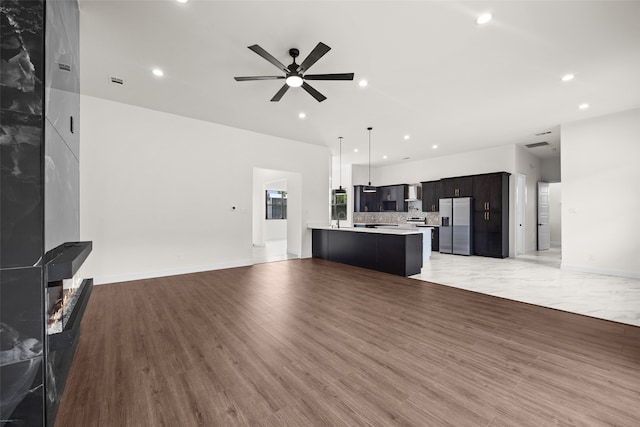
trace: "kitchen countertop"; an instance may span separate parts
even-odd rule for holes
[[[420,227],[439,227],[439,224],[435,224],[413,223],[404,223],[400,224],[392,223],[354,223],[354,227],[357,226],[388,226],[409,227],[413,227],[411,226]]]
[[[417,234],[422,232],[415,229],[415,231],[410,228],[362,228],[364,227],[356,228],[357,227],[351,228],[345,227],[339,228],[328,226],[311,226],[310,228],[314,229],[329,230],[351,232],[366,233],[389,234],[398,235],[402,235]]]
[[[354,227],[357,226],[395,226],[399,224],[391,223],[354,223]]]

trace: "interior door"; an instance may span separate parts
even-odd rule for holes
[[[516,175],[516,212],[515,214],[516,218],[515,248],[515,254],[518,255],[524,254],[526,251],[525,238],[526,240],[526,204],[527,196],[526,179],[526,175],[518,173]]]
[[[546,250],[550,249],[550,239],[549,216],[549,198],[550,194],[549,187],[549,183],[545,182],[538,182],[538,213],[537,234],[538,250]]]

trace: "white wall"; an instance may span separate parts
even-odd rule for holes
[[[568,269],[640,278],[640,197],[638,191],[640,180],[640,169],[637,164],[640,157],[640,108],[615,114],[563,125],[561,130],[562,144],[562,250],[563,254],[562,267]]]
[[[518,146],[516,149],[516,172],[526,175],[527,194],[525,214],[525,252],[532,252],[537,250],[537,184],[540,179],[540,159],[525,148]],[[515,214],[515,180],[512,178],[510,185],[512,197],[510,201],[513,208],[512,212]],[[515,220],[509,230],[513,230],[510,237],[513,237],[515,230]],[[515,249],[514,245],[510,247]]]
[[[561,247],[561,216],[562,184],[558,182],[549,184],[550,195],[549,206],[549,215],[550,241],[551,247]]]
[[[287,237],[287,221],[288,220],[284,219],[265,220],[265,241],[285,240]]]
[[[83,266],[82,275],[101,283],[252,264],[252,189],[254,167],[294,172],[301,176],[297,188],[288,188],[301,194],[298,206],[289,209],[300,209],[300,222],[296,232],[301,243],[300,252],[303,257],[311,257],[311,233],[306,228],[306,223],[328,223],[328,191],[330,156],[326,148],[86,96],[81,97],[82,132],[80,189],[81,239],[93,241],[93,251]]]
[[[561,158],[559,155],[558,157],[542,159],[540,163],[540,169],[541,181],[548,182],[552,183],[561,181]]]
[[[409,161],[394,165],[379,167],[372,167],[371,173],[372,185],[376,186],[385,185],[418,183],[424,181],[436,180],[442,178],[504,171],[509,172],[514,172],[514,154],[515,146],[509,145],[458,154],[413,161]],[[364,166],[353,166],[353,185],[366,185],[368,178],[368,167]]]

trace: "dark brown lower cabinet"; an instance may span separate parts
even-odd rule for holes
[[[432,252],[438,252],[439,250],[439,227],[433,227],[432,230],[432,235],[431,248]]]
[[[312,229],[312,257],[370,269],[403,276],[408,276],[420,273],[423,264],[422,233],[397,235],[372,232],[359,232],[336,229]]]

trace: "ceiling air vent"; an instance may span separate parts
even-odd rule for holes
[[[540,136],[549,134],[553,133],[550,131],[544,131],[546,132],[536,133],[535,136]]]
[[[122,85],[124,84],[124,80],[113,76],[110,76],[110,81],[115,84]]]
[[[544,141],[545,142],[541,142],[528,144],[524,145],[528,148],[533,148],[545,146],[551,145],[548,142]]]

